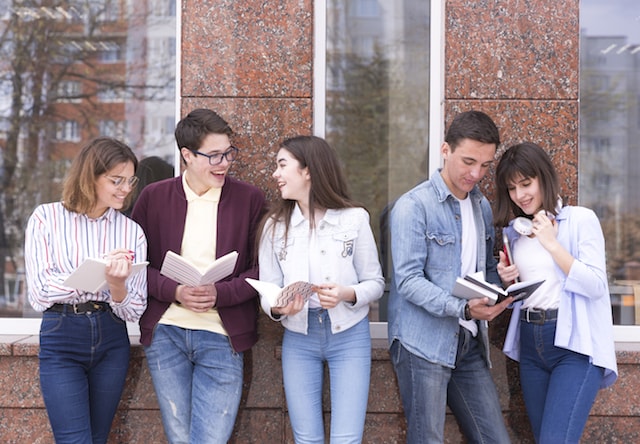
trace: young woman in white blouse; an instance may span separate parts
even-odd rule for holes
[[[524,301],[515,303],[504,346],[504,353],[520,362],[520,379],[525,403],[536,443],[578,443],[599,389],[610,386],[618,378],[614,346],[611,305],[606,268],[604,236],[596,214],[588,208],[576,206],[563,206],[559,199],[560,187],[559,178],[548,154],[538,145],[527,142],[509,147],[502,156],[496,170],[496,210],[493,215],[497,226],[503,226],[511,245],[513,264],[509,263],[505,254],[501,252],[497,270],[505,285],[517,278],[524,280],[545,280],[541,287]],[[511,221],[512,214],[518,217]]]
[[[128,367],[130,346],[125,321],[137,321],[146,308],[146,273],[142,272],[130,276],[132,262],[137,258],[144,260],[147,255],[147,244],[142,228],[118,211],[126,207],[137,182],[135,174],[137,159],[128,146],[114,139],[103,137],[92,141],[84,147],[73,161],[64,183],[61,202],[42,204],[35,209],[28,222],[25,235],[26,276],[29,300],[34,309],[43,313],[40,335],[40,380],[42,393],[56,443],[106,443],[123,388]],[[107,289],[92,293],[65,286],[64,281],[88,258],[105,258]]]
[[[258,237],[260,241],[259,252],[260,279],[284,286],[299,281],[312,283],[314,291],[307,300],[299,293],[286,306],[272,306],[267,298],[261,297],[262,308],[271,318],[281,322],[285,329],[283,340],[282,358],[284,385],[289,414],[296,443],[324,443],[322,394],[324,363],[328,364],[331,395],[331,414],[330,443],[361,443],[364,427],[370,378],[371,346],[368,317],[369,304],[382,296],[384,282],[367,211],[349,198],[346,184],[336,153],[323,139],[312,136],[298,136],[284,141],[277,155],[277,166],[273,176],[276,180],[282,197],[267,216]]]

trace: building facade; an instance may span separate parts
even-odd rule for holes
[[[336,43],[317,38],[340,34],[318,33],[317,8],[321,7],[338,15],[331,23],[341,24],[349,12],[338,7],[346,2],[291,0],[278,2],[215,0],[209,2],[185,1],[178,5],[181,25],[178,40],[180,59],[179,109],[182,116],[197,106],[214,109],[226,118],[237,133],[233,142],[244,150],[233,168],[234,174],[263,188],[271,198],[276,195],[271,176],[279,141],[291,135],[317,133],[336,140],[335,121],[319,119],[317,93],[338,94],[346,79],[335,73],[318,73],[317,45],[330,50]],[[431,75],[442,79],[429,85],[429,110],[439,109],[439,123],[415,129],[424,140],[403,142],[423,155],[441,136],[440,132],[457,112],[473,108],[492,115],[501,129],[504,146],[526,139],[548,147],[562,177],[563,192],[570,203],[577,203],[579,186],[580,50],[579,0],[538,2],[445,0],[435,9],[441,16],[430,16],[430,27],[439,22],[442,35],[442,56],[431,57],[428,64]],[[292,442],[284,398],[280,361],[281,327],[263,316],[260,320],[260,341],[246,356],[244,391],[233,443]],[[8,335],[0,346],[0,436],[3,442],[52,442],[38,386],[37,363],[37,336]],[[638,442],[640,428],[640,348],[631,342],[618,344],[619,381],[611,388],[600,392],[585,431],[584,442]],[[163,442],[160,418],[141,347],[134,345],[128,382],[109,442]],[[373,364],[365,443],[404,443],[404,418],[384,338],[374,341]],[[533,443],[519,387],[516,365],[500,353],[506,320],[502,318],[492,324],[493,372],[508,428],[514,443]],[[406,153],[390,150],[408,129],[396,123],[386,132],[385,163],[390,171]],[[379,26],[374,18],[360,22],[354,46],[372,57],[372,28]],[[387,176],[383,187],[388,201],[406,188]],[[446,425],[447,442],[463,442],[453,418],[448,415]],[[425,174],[435,166],[430,158],[414,174]],[[391,102],[382,115],[398,116],[398,106]],[[406,3],[409,13],[417,2],[393,2],[397,8]],[[398,13],[401,20],[408,20],[420,14]],[[413,60],[409,54],[395,54],[404,63]],[[407,80],[409,91],[417,89],[412,75]],[[483,189],[491,196],[490,181],[484,180]],[[363,1],[361,7],[370,12],[371,2]],[[389,91],[397,86],[396,82],[386,82]],[[396,173],[400,178],[406,170],[401,166]],[[593,142],[606,147],[605,140]],[[427,63],[421,60],[417,72]],[[324,89],[316,83],[326,81]],[[427,112],[423,119],[434,118]]]

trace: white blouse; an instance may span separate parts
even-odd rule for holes
[[[81,265],[86,258],[101,258],[116,248],[125,248],[135,252],[135,262],[144,261],[147,257],[147,242],[142,227],[118,211],[110,208],[99,218],[93,219],[85,215],[66,210],[61,202],[39,205],[28,220],[25,236],[25,260],[27,288],[29,301],[35,310],[42,312],[56,303],[81,303],[89,301],[100,301],[109,302],[114,313],[123,320],[134,322],[138,320],[146,308],[147,292],[146,271],[130,276],[126,283],[127,295],[122,302],[112,302],[109,289],[94,294],[64,286],[63,283],[70,274]]]

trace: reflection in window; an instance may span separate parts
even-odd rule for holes
[[[60,81],[57,91],[57,101],[64,102],[79,102],[82,91],[82,86],[81,82],[75,81]]]
[[[71,160],[88,140],[102,134],[118,137],[131,146],[140,158],[151,156],[171,158],[176,148],[164,125],[153,132],[145,123],[152,119],[175,122],[174,94],[164,94],[165,90],[175,91],[175,1],[165,0],[167,18],[149,25],[148,0],[125,2],[118,0],[73,0],[54,2],[55,6],[40,6],[40,2],[0,2],[8,7],[0,10],[0,146],[0,257],[3,266],[0,270],[0,316],[19,317],[39,316],[29,307],[24,286],[24,262],[23,251],[25,222],[37,204],[59,200],[62,180]],[[149,64],[144,46],[151,36],[166,38],[162,63]],[[127,8],[126,21],[122,15],[125,4]]]
[[[638,99],[640,88],[640,28],[637,21],[640,11],[637,1],[615,0],[607,2],[596,0],[581,0],[580,5],[580,144],[579,203],[592,209],[598,214],[605,234],[608,268],[612,298],[614,323],[618,325],[640,325],[640,191],[640,108]]]
[[[121,46],[117,43],[113,42],[103,43],[101,51],[99,49],[98,56],[100,62],[105,63],[111,63],[118,62],[122,60],[122,53]]]
[[[63,141],[76,142],[80,140],[80,134],[79,125],[77,121],[70,120],[56,123],[56,141]]]
[[[99,123],[99,131],[100,135],[111,137],[123,140],[125,135],[126,122],[122,121],[108,120],[101,120]]]
[[[327,0],[326,138],[339,152],[354,198],[364,204],[371,214],[371,222],[381,251],[384,273],[389,282],[387,239],[384,223],[387,206],[403,193],[428,176],[429,53],[430,43],[430,2],[422,0],[387,1],[373,0],[357,0],[353,1]],[[372,320],[386,321],[386,296],[372,312]]]

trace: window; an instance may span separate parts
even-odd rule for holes
[[[120,17],[120,0],[90,0],[89,3],[90,5],[91,17],[93,17],[99,22],[107,23],[112,22],[116,22]]]
[[[101,102],[105,103],[109,103],[120,102],[124,100],[121,92],[109,85],[102,85],[96,94],[97,99]]]
[[[614,0],[607,2],[596,0],[580,0],[580,126],[579,203],[592,209],[598,214],[605,234],[607,262],[616,340],[621,341],[640,340],[640,329],[623,327],[640,325],[640,168],[640,105],[638,100],[640,89],[640,30],[637,19],[640,13],[637,3],[629,0]]]
[[[0,33],[3,37],[0,61],[0,148],[0,173],[4,185],[0,191],[0,256],[4,261],[0,273],[0,333],[38,333],[40,314],[32,310],[28,301],[24,275],[24,226],[34,207],[41,203],[59,200],[63,177],[80,148],[91,138],[104,134],[135,142],[130,144],[139,158],[155,155],[164,158],[173,158],[175,150],[167,125],[175,125],[175,94],[158,97],[158,78],[169,89],[175,91],[176,77],[176,34],[175,1],[165,0],[169,8],[173,5],[173,18],[152,24],[147,23],[147,11],[139,11],[133,8],[127,14],[127,20],[120,20],[124,4],[138,6],[147,2],[123,2],[119,0],[72,0],[59,7],[34,7],[20,6],[19,2],[9,2],[12,15],[1,11]],[[144,46],[148,36],[155,33],[167,39],[162,68],[149,65]],[[154,129],[145,128],[145,119],[150,117],[161,116],[163,124]],[[14,94],[13,86],[23,84],[22,95]],[[127,60],[124,54],[136,54]],[[96,63],[96,58],[110,64]],[[115,66],[110,62],[117,62],[123,66]]]
[[[76,142],[80,140],[80,131],[78,122],[73,120],[69,120],[65,121],[59,122],[56,125],[56,137],[55,137],[57,141],[63,141]]]
[[[316,3],[316,28],[327,35],[315,35],[316,61],[324,59],[323,72],[316,72],[315,133],[324,137],[339,153],[355,199],[363,203],[371,213],[371,224],[380,247],[385,276],[389,282],[388,259],[386,252],[387,235],[384,222],[388,205],[403,193],[427,177],[432,170],[439,165],[439,141],[430,144],[430,135],[437,141],[441,128],[429,131],[430,113],[436,113],[440,121],[439,90],[432,97],[429,85],[439,81],[439,74],[430,71],[432,49],[441,47],[440,23],[431,23],[431,16],[439,17],[440,2],[426,2],[422,0],[408,0],[400,2],[328,0]],[[371,312],[371,321],[387,320],[385,295]]]
[[[98,55],[99,61],[103,63],[114,63],[123,60],[122,50],[120,45],[115,42],[102,42]]]
[[[99,133],[102,135],[119,139],[125,141],[126,129],[126,121],[104,120],[99,121]]]
[[[61,102],[79,102],[81,97],[80,96],[82,92],[82,84],[77,81],[61,81],[58,86],[57,96],[57,100]]]

